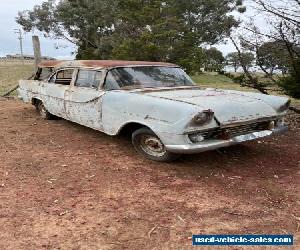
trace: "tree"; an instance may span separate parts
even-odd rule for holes
[[[300,0],[284,0],[278,1],[256,0],[248,0],[253,2],[257,11],[256,16],[262,13],[269,26],[269,31],[265,29],[261,31],[258,26],[254,24],[252,19],[242,27],[244,32],[239,31],[239,35],[230,35],[230,39],[236,48],[240,59],[242,58],[241,51],[248,51],[255,55],[257,64],[269,80],[263,79],[259,79],[256,75],[249,71],[245,65],[242,65],[245,77],[242,84],[256,89],[265,94],[268,94],[268,89],[280,86],[285,93],[293,97],[299,98],[300,88],[300,16],[299,12],[300,4]],[[283,77],[273,77],[273,68],[278,66],[288,73]],[[280,57],[278,60],[272,60],[276,57]],[[276,56],[274,53],[276,50]]]
[[[300,0],[284,0],[278,1],[256,0],[252,0],[255,4],[258,13],[265,13],[271,26],[271,30],[268,32],[262,32],[259,28],[254,25],[246,27],[244,28],[252,33],[247,38],[243,37],[242,39],[244,44],[247,44],[248,47],[254,49],[256,54],[258,66],[264,71],[269,79],[275,84],[279,85],[284,91],[287,94],[294,97],[299,98],[300,94],[300,31],[300,13],[299,15],[300,4]],[[278,79],[273,78],[272,67],[277,67],[275,66],[283,67],[283,71],[288,71],[287,75]],[[279,55],[281,62],[277,60],[271,61]],[[271,72],[267,70],[271,68]],[[274,51],[277,51],[275,56]],[[270,48],[272,52],[270,55]],[[272,50],[271,47],[275,47]]]
[[[20,12],[16,20],[26,32],[37,28],[47,36],[65,39],[74,43],[78,46],[77,59],[121,59],[167,61],[183,64],[188,70],[192,70],[196,63],[187,63],[188,59],[198,61],[202,58],[200,46],[204,44],[214,44],[228,36],[233,28],[239,23],[231,13],[236,10],[241,12],[245,11],[240,0],[187,0],[183,1],[167,0],[66,0],[58,1],[48,0],[34,7],[33,10]]]
[[[240,66],[240,62],[239,57],[237,52],[233,52],[229,53],[226,57],[226,65],[233,67],[235,72],[237,72],[237,70]]]
[[[241,60],[240,64],[245,66],[248,70],[252,65],[253,67],[253,62],[255,59],[255,57],[253,53],[249,52],[242,52],[241,55]]]
[[[244,62],[242,55],[243,52],[242,52],[238,43],[231,35],[230,37],[229,37],[235,48],[236,48],[238,57],[244,72],[244,73],[240,79],[240,82],[242,86],[245,86],[250,87],[259,91],[264,94],[268,94],[265,83],[259,81],[258,77],[250,72],[249,69],[245,63],[244,65],[245,60]]]
[[[223,69],[224,65],[225,59],[221,51],[214,47],[209,48],[211,49],[205,50],[204,49],[204,54],[205,58],[204,59],[204,65],[205,71],[220,71]]]
[[[269,70],[269,75],[273,75],[274,70],[281,70],[284,75],[287,71],[289,66],[289,57],[288,52],[285,45],[282,41],[268,41],[259,46],[258,48],[258,52],[257,50],[258,55],[257,64],[262,66],[266,68],[266,70]]]
[[[231,52],[233,53],[229,53],[226,57],[226,63],[228,66],[232,66],[234,69],[236,73],[237,71],[237,70],[242,64],[248,69],[253,65],[253,61],[255,60],[253,53],[249,52],[241,52],[241,58],[242,62],[241,63],[240,58],[237,52]]]

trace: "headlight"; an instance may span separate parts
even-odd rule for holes
[[[275,121],[271,121],[268,126],[269,131],[270,130],[273,130],[274,129],[276,124]]]
[[[288,110],[290,106],[291,102],[291,100],[288,100],[284,105],[280,106],[278,110],[277,111],[281,113]]]
[[[191,134],[189,135],[189,139],[194,143],[201,142],[205,140],[205,138],[199,133],[194,133],[196,134]]]
[[[286,123],[284,118],[281,118],[275,122],[275,126],[280,127],[286,125]]]
[[[214,116],[214,114],[212,110],[204,110],[206,111],[202,111],[202,112],[197,114],[193,119],[194,120],[192,120],[194,124],[199,125],[203,125],[207,123],[212,120],[212,119]]]

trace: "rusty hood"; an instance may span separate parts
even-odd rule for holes
[[[157,98],[161,98],[190,104],[198,106],[202,110],[211,109],[215,113],[215,117],[221,125],[228,125],[234,123],[245,122],[253,120],[269,118],[277,116],[278,114],[274,108],[269,104],[263,101],[262,98],[257,98],[257,95],[251,96],[247,95],[247,92],[230,91],[215,89],[201,89],[174,89],[155,91],[150,91],[140,92],[146,95]]]

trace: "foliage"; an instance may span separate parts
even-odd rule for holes
[[[244,11],[241,0],[187,0],[183,1],[177,0],[66,0],[57,1],[48,0],[39,5],[35,6],[33,10],[20,12],[16,20],[27,31],[37,29],[46,35],[69,40],[78,46],[77,59],[121,59],[167,61],[177,63],[189,70],[196,70],[200,68],[198,63],[202,61],[203,55],[201,45],[217,43],[229,35],[232,28],[237,26],[238,22],[231,13],[235,10]]]
[[[296,65],[297,69],[296,71],[292,70],[290,74],[290,75],[280,78],[279,82],[279,86],[284,90],[285,94],[295,98],[300,99],[300,59],[298,59]]]
[[[224,66],[225,59],[221,51],[214,47],[211,48],[206,50],[204,50],[204,65],[205,71],[217,71],[217,72],[222,70]]]
[[[242,52],[241,55],[241,60],[240,58],[241,62],[239,63],[245,65],[245,67],[250,68],[253,64],[254,59],[255,61],[255,55],[254,57],[253,53],[249,52]]]
[[[275,85],[280,87],[289,95],[299,98],[299,83],[300,69],[299,65],[300,53],[300,16],[295,13],[299,13],[300,4],[300,0],[283,0],[279,1],[257,0],[248,0],[253,2],[253,6],[257,11],[257,16],[262,14],[269,26],[269,30],[265,29],[260,29],[251,18],[243,29],[249,33],[242,33],[237,37],[229,36],[237,50],[240,57],[242,49],[249,51],[255,54],[256,59],[256,63],[265,74],[269,81],[262,81],[253,74],[243,65],[243,69],[248,81],[248,85],[258,90],[263,93],[268,94],[268,86]],[[274,69],[280,69],[285,77],[278,77],[273,75]]]
[[[259,46],[257,51],[258,55],[257,62],[258,65],[261,65],[267,69],[272,76],[274,70],[280,70],[284,73],[286,73],[289,66],[289,54],[287,50],[286,45],[281,41],[268,41]]]
[[[241,60],[237,52],[231,52],[233,53],[229,53],[226,57],[226,64],[233,67],[235,71],[236,72],[238,68],[242,66],[242,63],[245,67],[249,68],[253,65],[253,61],[255,60],[253,53],[249,52],[241,52]]]
[[[242,85],[243,85],[243,83],[245,80],[245,74],[240,74],[236,75],[229,72],[225,72],[224,75],[232,80],[233,82],[238,83]]]
[[[233,67],[235,72],[237,72],[237,70],[240,66],[240,62],[239,57],[237,52],[234,52],[227,54],[226,59],[226,65]]]

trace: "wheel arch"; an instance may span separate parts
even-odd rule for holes
[[[34,106],[39,102],[43,102],[40,98],[36,97],[32,97],[31,100],[32,105],[34,105]]]
[[[116,135],[123,134],[131,134],[135,131],[141,128],[147,128],[154,132],[155,133],[150,127],[146,125],[139,122],[129,122],[124,124],[123,124],[119,129],[116,134]]]

